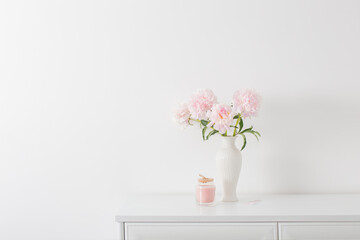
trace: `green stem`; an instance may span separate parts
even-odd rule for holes
[[[201,123],[201,121],[199,120],[190,118],[190,120],[195,121]]]
[[[236,125],[237,127],[240,121],[241,117],[242,116],[239,116],[236,122],[234,129],[233,136],[237,135],[236,134]]]
[[[201,123],[201,121],[199,120],[190,118],[189,120],[195,121]],[[212,127],[210,127],[211,129],[215,130],[217,130]]]

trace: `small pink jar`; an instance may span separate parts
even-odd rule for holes
[[[212,178],[207,178],[202,175],[199,175],[201,178],[198,179],[198,183],[196,187],[196,201],[201,205],[209,205],[213,204],[215,197],[215,190],[214,179]]]

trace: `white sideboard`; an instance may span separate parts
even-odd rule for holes
[[[213,240],[331,240],[360,240],[360,194],[334,195],[240,195],[240,201],[232,203],[217,202],[212,206],[198,206],[192,195],[164,195],[138,196],[126,199],[121,203],[121,207],[115,219],[120,224],[120,240],[196,240],[200,239]]]

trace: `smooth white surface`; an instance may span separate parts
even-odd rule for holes
[[[279,223],[279,240],[331,240],[360,240],[360,222],[346,223],[326,223]]]
[[[226,240],[237,240],[241,239],[252,240],[273,240],[277,239],[277,227],[276,223],[256,223],[258,224],[251,223],[233,224],[229,223],[225,224],[214,224],[206,223],[208,224],[190,223],[192,224],[176,223],[169,224],[163,223],[127,223],[125,226],[126,240],[137,240],[141,239],[152,240],[168,239],[170,238],[174,240],[197,240],[202,239],[213,240],[217,240],[221,239]]]
[[[290,221],[360,221],[360,194],[353,194],[349,195],[251,195],[239,196],[240,202],[227,203],[218,201],[214,206],[200,206],[195,203],[194,196],[175,195],[173,196],[162,195],[156,196],[138,196],[122,203],[116,218],[117,222],[147,222],[168,221],[178,222],[187,221],[216,222],[230,222],[235,221],[239,222]]]
[[[218,173],[220,183],[222,188],[219,189],[223,191],[222,201],[227,202],[231,202],[238,201],[237,192],[237,186],[242,164],[242,156],[240,150],[236,147],[235,143],[236,137],[227,137],[225,138],[221,138],[222,143],[220,145],[216,155],[216,166]]]
[[[216,137],[203,144],[199,129],[192,129],[182,132],[171,122],[171,114],[177,103],[187,99],[194,90],[205,87],[213,89],[221,101],[229,101],[234,89],[242,87],[254,88],[263,96],[263,105],[259,117],[250,121],[263,136],[259,143],[251,137],[243,154],[243,165],[238,188],[239,193],[295,193],[360,192],[359,118],[360,114],[360,53],[359,0],[269,0],[260,1],[222,0],[147,1],[97,0],[65,0],[59,1],[29,0],[5,1],[0,2],[0,239],[13,240],[115,240],[118,226],[112,220],[122,198],[133,193],[154,192],[171,193],[192,192],[198,172],[214,178],[218,185],[214,158],[220,141]]]

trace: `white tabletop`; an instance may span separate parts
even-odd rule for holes
[[[239,202],[227,203],[218,201],[212,206],[199,206],[195,201],[193,195],[152,195],[148,196],[144,195],[129,198],[124,200],[116,217],[116,221],[121,222],[256,222],[260,221],[265,222],[272,221],[276,222],[287,221],[360,221],[360,194],[327,194],[325,195],[239,195]]]

